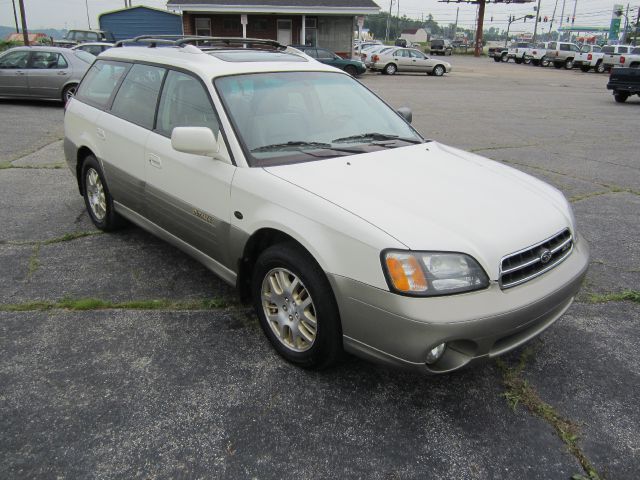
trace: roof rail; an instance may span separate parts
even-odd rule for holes
[[[256,48],[269,48],[280,51],[286,51],[287,47],[274,40],[234,37],[219,37],[207,36],[185,35],[143,35],[128,39],[121,40],[115,43],[115,47],[121,47],[128,44],[139,43],[147,43],[149,48],[154,48],[160,45],[171,45],[179,47],[184,47],[188,45],[214,48],[219,47]]]

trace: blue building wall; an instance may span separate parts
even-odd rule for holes
[[[138,6],[130,8],[104,13],[99,16],[100,29],[112,32],[116,40],[128,39],[141,35],[178,35],[182,34],[182,19],[180,15],[167,12],[142,6]]]

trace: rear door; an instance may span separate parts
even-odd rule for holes
[[[71,76],[73,71],[71,65],[61,53],[50,51],[39,51],[33,51],[29,63],[27,72],[29,87],[29,95],[33,97],[44,98],[52,98],[61,99],[62,88]]]
[[[25,50],[20,50],[9,52],[0,58],[0,96],[17,97],[24,97],[28,95],[28,89],[27,68],[29,60],[30,52]]]
[[[148,218],[156,224],[216,261],[232,268],[227,261],[230,224],[230,200],[231,182],[236,169],[234,165],[210,157],[179,152],[172,148],[171,135],[174,127],[208,127],[222,142],[218,117],[206,88],[199,78],[186,73],[170,70],[167,76],[160,99],[155,130],[148,137],[145,156],[146,195]]]
[[[136,64],[130,68],[121,84],[109,109],[101,114],[97,120],[97,136],[103,141],[103,167],[111,193],[115,200],[138,213],[144,215],[145,146],[154,122],[158,96],[166,70],[155,66]]]

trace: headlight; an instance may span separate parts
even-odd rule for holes
[[[477,261],[468,255],[460,253],[438,252],[423,252],[388,250],[382,252],[383,269],[388,283],[391,290],[397,293],[414,296],[437,296],[472,291],[488,287],[489,283],[487,275]]]

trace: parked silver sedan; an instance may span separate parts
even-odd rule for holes
[[[384,74],[394,75],[397,72],[425,72],[430,75],[440,76],[451,71],[452,67],[450,63],[439,59],[431,58],[418,50],[409,48],[396,48],[371,55],[373,64],[370,68],[374,71],[380,71]]]
[[[32,98],[65,101],[74,95],[77,85],[96,57],[84,51],[72,51],[68,49],[56,47],[16,47],[0,54],[0,97],[7,98]]]

